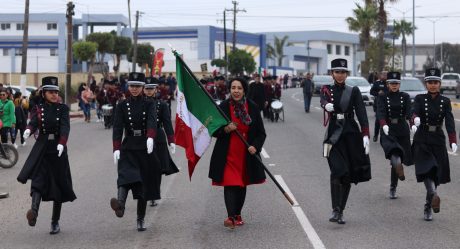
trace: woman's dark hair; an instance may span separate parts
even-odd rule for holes
[[[21,97],[22,95],[20,91],[18,91],[14,94],[13,98],[16,99]]]
[[[231,86],[234,81],[238,81],[241,82],[242,86],[244,90],[244,94],[247,94],[248,92],[248,85],[247,81],[243,78],[236,77],[238,78],[232,78],[229,82],[228,87],[229,91],[231,90]]]

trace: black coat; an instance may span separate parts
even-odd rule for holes
[[[328,163],[331,171],[331,177],[354,183],[364,182],[371,179],[371,172],[369,155],[365,155],[363,144],[363,135],[369,136],[368,120],[366,111],[359,88],[355,86],[351,90],[350,99],[346,106],[341,105],[342,97],[344,92],[348,91],[346,88],[350,89],[350,86],[346,86],[337,84],[325,85],[321,90],[320,96],[321,105],[324,109],[326,104],[330,103],[334,103],[334,110],[331,114],[331,119],[323,142],[332,145],[328,159]],[[353,117],[356,115],[361,127],[361,130]],[[346,116],[344,119],[337,119],[338,114]]]
[[[214,132],[213,136],[217,138],[211,158],[209,174],[209,178],[216,182],[221,182],[223,179],[227,156],[227,152],[229,148],[230,140],[230,134],[224,133],[224,127],[222,127]],[[262,119],[260,113],[260,111],[255,103],[249,100],[248,101],[248,112],[252,121],[250,125],[249,124],[248,138],[247,142],[257,149],[257,155],[260,159],[260,153],[266,137],[266,135]],[[258,183],[266,179],[264,168],[258,160],[247,152],[246,155],[246,171],[250,184]],[[229,118],[230,116],[230,103],[228,98],[219,105],[219,106]]]
[[[413,111],[413,117],[419,117],[421,122],[414,136],[412,146],[415,164],[417,181],[421,182],[428,176],[434,179],[437,185],[450,182],[450,168],[448,155],[446,145],[445,136],[441,126],[445,123],[445,127],[449,138],[449,144],[458,142],[456,141],[455,121],[452,113],[452,109],[450,99],[441,95],[432,98],[430,94],[420,94],[415,97]],[[430,126],[436,129],[429,131]]]
[[[388,89],[386,83],[386,82],[380,80],[373,82],[372,86],[370,90],[370,94],[376,98],[374,99],[377,99],[379,95],[379,92],[382,91],[385,93],[387,93]],[[375,102],[373,106],[374,113],[375,111],[376,113],[377,109],[378,102]]]
[[[31,119],[27,127],[30,130],[32,135],[37,129],[40,133],[17,179],[20,182],[25,184],[28,179],[31,179],[31,192],[38,191],[41,195],[43,201],[54,201],[63,202],[72,201],[76,199],[72,186],[72,181],[66,145],[70,130],[69,108],[63,104],[52,104],[45,102],[36,106],[32,112]],[[61,156],[58,158],[57,144],[64,145],[64,150]]]
[[[265,102],[266,98],[265,95],[265,87],[264,83],[258,82],[260,83],[255,82],[253,84],[252,82],[249,86],[247,97],[248,99],[253,101],[257,106],[260,109],[258,110],[263,110],[265,107]]]
[[[402,158],[402,162],[406,165],[412,165],[413,161],[410,142],[410,132],[408,124],[406,120],[410,120],[411,116],[411,103],[410,96],[404,92],[389,92],[378,96],[377,118],[381,126],[388,125],[389,127],[389,135],[387,136],[382,132],[380,142],[385,153],[386,158],[390,159],[392,154],[398,155]]]

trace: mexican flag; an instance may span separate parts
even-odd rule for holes
[[[214,102],[200,86],[200,84],[192,74],[181,58],[175,52],[176,60],[177,96],[176,125],[175,123],[175,136],[176,144],[185,148],[188,161],[189,177],[191,178],[196,165],[211,143],[211,136],[216,130],[222,126],[227,125],[227,121],[219,112]]]

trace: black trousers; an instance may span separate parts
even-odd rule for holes
[[[8,134],[10,134],[11,127],[4,127],[2,128],[1,129],[1,139],[2,143],[7,143],[8,141]]]
[[[245,201],[246,193],[246,187],[232,186],[225,186],[224,189],[224,195],[225,203],[228,215],[228,217],[234,217],[237,215],[241,215],[241,211],[243,207]]]

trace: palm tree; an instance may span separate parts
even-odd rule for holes
[[[408,22],[404,20],[403,20],[395,22],[395,24],[394,31],[397,36],[401,35],[402,37],[402,42],[401,44],[403,60],[403,69],[402,73],[404,77],[405,76],[406,68],[406,56],[407,52],[406,41],[406,35],[409,36],[413,34],[413,26],[411,22]],[[415,26],[414,29],[416,28]]]
[[[282,64],[283,58],[287,55],[284,55],[284,47],[286,46],[290,46],[293,44],[291,43],[286,43],[289,37],[287,35],[280,39],[276,36],[274,38],[274,46],[270,45],[272,44],[267,44],[267,57],[270,58],[276,58],[278,63],[277,64],[278,66],[282,66]]]
[[[385,65],[384,44],[384,34],[387,27],[387,13],[385,9],[385,4],[388,3],[394,3],[398,1],[399,0],[375,0],[376,3],[378,7],[377,27],[377,31],[378,35],[377,34],[379,53],[377,67],[377,71],[382,71]]]
[[[370,32],[374,29],[376,24],[377,10],[374,4],[370,4],[365,6],[364,8],[357,3],[356,4],[357,8],[353,10],[355,17],[348,17],[346,20],[351,31],[360,32],[360,45],[362,50],[365,51],[365,59],[361,66],[361,74],[367,78],[369,71],[369,63],[370,65],[369,59],[370,57],[368,52],[371,36]]]

